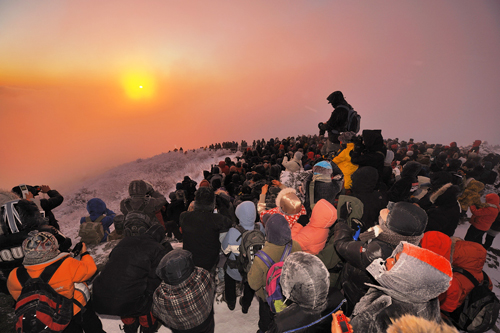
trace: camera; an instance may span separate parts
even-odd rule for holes
[[[26,199],[28,193],[32,193],[32,194],[34,197],[38,195],[41,190],[41,187],[37,185],[33,186],[27,185],[25,184],[21,184],[17,186],[22,194],[23,199]]]

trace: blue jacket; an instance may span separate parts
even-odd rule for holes
[[[236,207],[235,214],[239,220],[239,224],[246,230],[253,230],[256,218],[257,211],[255,204],[251,201],[244,201]],[[239,253],[233,253],[234,249],[239,246],[242,238],[238,239],[241,234],[235,227],[230,228],[222,242],[222,249],[226,254],[229,253],[229,260],[235,260]],[[227,274],[232,278],[237,281],[241,281],[242,278],[237,268],[232,269],[228,267],[226,269]],[[265,229],[263,225],[259,222],[260,229],[265,235]],[[230,249],[231,246],[233,250]]]
[[[88,201],[87,206],[87,211],[89,212],[91,221],[95,221],[100,215],[106,215],[101,222],[105,233],[105,235],[101,242],[104,242],[110,233],[110,229],[109,228],[113,223],[114,218],[116,214],[112,211],[107,208],[105,202],[98,198],[93,198]],[[86,222],[85,217],[81,217],[80,224]]]

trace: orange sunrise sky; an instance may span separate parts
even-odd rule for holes
[[[258,1],[76,0],[18,1],[0,0],[0,100],[1,140],[0,187],[8,189],[20,183],[50,185],[56,189],[129,161],[153,156],[177,148],[192,149],[218,142],[317,134],[317,123],[328,119],[332,110],[325,98],[335,90],[342,90],[347,100],[362,116],[362,129],[381,129],[385,138],[425,140],[431,143],[470,145],[476,138],[500,145],[500,2],[495,0],[448,0]]]

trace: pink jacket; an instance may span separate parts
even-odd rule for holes
[[[325,246],[329,233],[329,229],[337,219],[337,212],[334,206],[324,199],[317,202],[313,210],[309,223],[304,227],[298,223],[294,224],[291,230],[293,240],[300,244],[302,251],[315,255],[319,253]]]

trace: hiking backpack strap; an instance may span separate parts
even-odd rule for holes
[[[268,254],[261,250],[258,252],[257,252],[256,256],[260,258],[269,269],[275,263]]]
[[[314,194],[315,182],[316,181],[312,180],[311,181],[309,184],[309,204],[311,211],[314,209],[315,205]]]
[[[241,239],[241,238],[243,234],[246,230],[247,229],[245,229],[239,224],[235,225],[234,228],[238,230],[240,232],[240,236],[235,240],[238,241]]]
[[[92,221],[90,217],[91,216],[86,216],[85,218],[85,222],[100,222],[104,219],[105,215],[101,215],[94,221]]]
[[[285,248],[281,257],[280,261],[284,261],[288,256],[291,252],[292,247],[292,243],[290,242],[286,244]]]
[[[101,215],[93,222],[101,222],[105,217],[105,215]]]
[[[457,272],[463,275],[474,284],[474,287],[476,287],[480,284],[474,276],[469,272],[468,271],[458,267],[454,267],[453,270],[453,272]],[[488,277],[484,271],[483,272],[483,277],[485,280],[489,278]]]
[[[148,195],[147,198],[146,196],[138,209],[135,210],[143,212],[146,206],[149,202],[150,198]],[[128,212],[133,211],[134,211],[130,202],[131,201],[126,201],[125,203],[126,209],[127,207]]]
[[[67,256],[59,260],[46,267],[38,278],[44,282],[48,284],[50,280],[57,270],[61,265],[68,257]],[[24,287],[25,284],[31,277],[24,266],[20,266],[17,270],[17,277],[22,287]],[[73,298],[72,300],[74,304],[76,304],[80,309],[84,310],[84,306],[80,302]]]
[[[64,258],[57,261],[46,267],[43,271],[39,277],[43,282],[48,283],[54,274],[67,257],[64,257]],[[17,276],[21,286],[25,286],[24,285],[31,277],[24,266],[20,266],[17,271]]]

